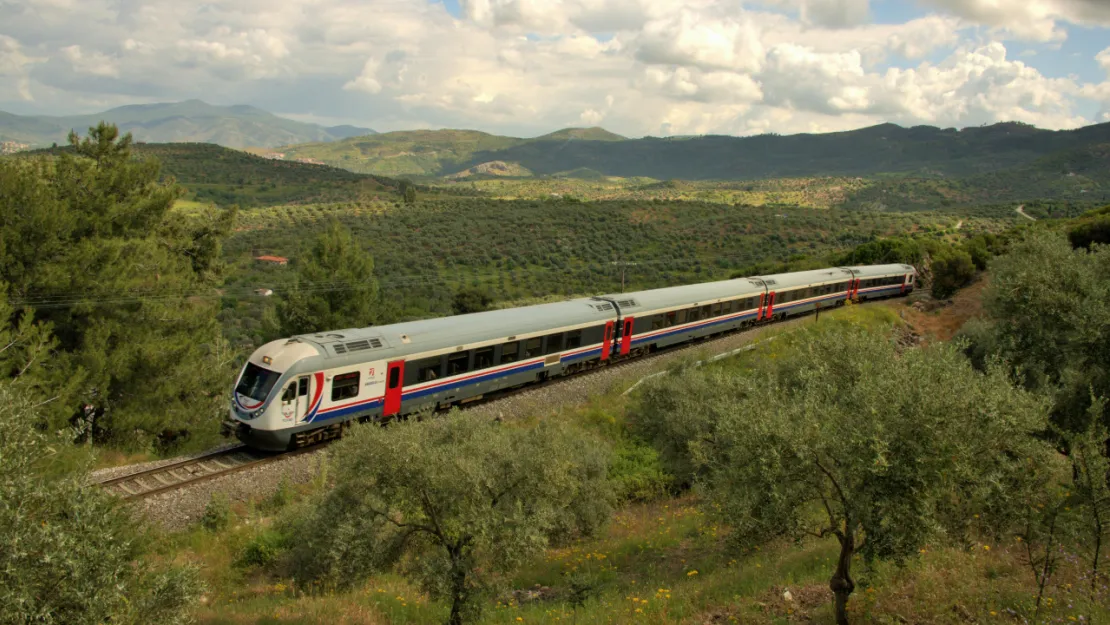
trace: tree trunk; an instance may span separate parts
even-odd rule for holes
[[[463,609],[468,600],[466,584],[466,578],[467,572],[464,566],[462,555],[462,549],[457,547],[448,547],[451,561],[451,586],[452,602],[451,611],[447,625],[463,625]]]
[[[838,536],[841,547],[836,570],[830,581],[830,588],[834,594],[835,602],[835,615],[837,625],[848,625],[847,606],[850,595],[854,590],[854,582],[850,575],[851,560],[854,554],[855,545],[853,531],[846,525],[844,536]]]

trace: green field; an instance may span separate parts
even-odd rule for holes
[[[496,301],[516,301],[555,296],[566,297],[619,291],[623,269],[627,291],[728,278],[733,275],[828,265],[834,255],[876,237],[912,234],[940,238],[998,231],[1022,219],[1011,210],[961,217],[939,212],[888,213],[777,207],[740,207],[712,202],[611,200],[598,202],[501,200],[433,197],[410,206],[381,203],[362,205],[337,204],[282,206],[242,212],[238,229],[224,247],[231,268],[225,286],[223,317],[236,342],[261,341],[259,308],[269,303],[253,295],[253,287],[277,288],[291,281],[297,257],[304,253],[329,219],[338,219],[374,258],[378,281],[408,319],[450,313],[453,294],[464,287],[477,287],[490,293]],[[290,267],[263,267],[251,259],[260,252],[292,258]]]

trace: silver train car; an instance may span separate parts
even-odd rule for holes
[[[904,294],[914,290],[917,275],[913,267],[901,264],[834,268],[739,279],[577,299],[563,302],[292,337],[267,343],[252,353],[233,388],[227,431],[254,448],[278,452],[338,437],[352,421],[374,421],[417,415],[479,399],[496,392],[582,371],[697,339],[843,304],[847,300],[860,301]]]

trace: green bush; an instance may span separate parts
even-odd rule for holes
[[[943,253],[934,259],[932,264],[933,280],[931,290],[933,296],[939,299],[948,298],[958,290],[971,282],[976,274],[975,264],[968,252],[960,250],[954,250]]]
[[[226,528],[230,524],[231,516],[230,502],[226,496],[218,492],[212,496],[206,507],[200,522],[205,529],[212,531],[219,531]]]
[[[658,452],[651,446],[641,441],[625,439],[617,442],[614,446],[614,460],[609,471],[609,479],[618,498],[627,501],[649,501],[667,494],[674,480],[665,470]]]
[[[243,567],[264,567],[275,561],[286,549],[287,542],[285,536],[280,532],[270,529],[266,529],[253,537],[244,548],[237,560],[237,565]]]

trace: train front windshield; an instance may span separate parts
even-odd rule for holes
[[[251,363],[248,363],[236,389],[235,392],[260,402],[265,400],[281,375]]]

